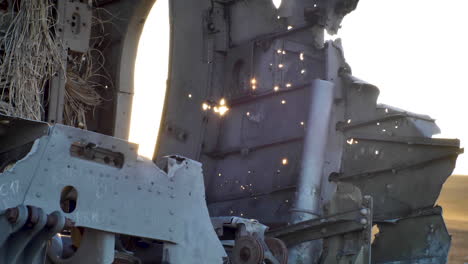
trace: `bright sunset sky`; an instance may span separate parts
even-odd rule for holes
[[[468,116],[465,73],[468,60],[468,17],[465,12],[468,8],[468,0],[361,0],[356,10],[344,19],[343,26],[338,35],[342,40],[346,58],[352,69],[355,76],[378,86],[381,92],[379,102],[405,109],[410,111],[429,115],[436,119],[443,132],[440,136],[458,138],[462,140],[462,144],[468,140],[468,124],[465,120]],[[169,45],[168,0],[158,0],[147,19],[140,43],[136,66],[134,104],[130,140],[140,144],[140,155],[152,156],[155,140],[158,130],[167,78],[167,66]],[[468,159],[463,154],[458,161],[455,174],[468,174]]]

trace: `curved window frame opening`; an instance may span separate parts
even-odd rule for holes
[[[134,93],[132,101],[132,105],[129,134],[129,141],[139,144],[138,154],[147,158],[152,159],[156,145],[164,104],[169,68],[170,36],[169,11],[169,0],[157,0],[152,7],[146,20],[139,41],[137,54],[135,62],[134,85]]]

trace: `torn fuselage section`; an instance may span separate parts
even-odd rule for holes
[[[357,7],[359,0],[318,0],[314,1],[300,0],[292,0],[290,1],[283,1],[278,13],[282,17],[286,18],[292,24],[299,24],[310,23],[318,25],[327,30],[329,34],[335,35],[341,26],[341,23],[344,17],[351,12]]]
[[[188,135],[184,141],[176,139],[172,134],[162,131],[157,152],[162,156],[172,153],[180,153],[201,161],[204,167],[208,207],[212,216],[241,216],[256,219],[273,229],[298,228],[292,215],[300,213],[308,217],[307,222],[326,218],[325,205],[334,199],[338,186],[348,184],[359,190],[362,197],[372,197],[372,224],[386,223],[390,220],[407,218],[433,208],[443,183],[452,172],[457,155],[461,153],[458,140],[433,139],[432,135],[439,130],[432,118],[377,104],[378,88],[352,76],[350,67],[345,61],[340,41],[324,42],[324,30],[335,34],[344,16],[356,8],[357,1],[284,1],[277,11],[270,0],[260,1],[219,1],[205,9],[192,6],[191,13],[184,11],[182,2],[174,1],[174,16],[184,19],[174,20],[174,38],[186,38],[186,31],[177,29],[188,23],[197,23],[202,15],[207,29],[190,31],[191,43],[173,42],[173,60],[179,64],[172,66],[171,77],[172,82],[163,123],[180,128]],[[324,254],[322,245],[305,248],[304,254],[292,250],[297,244],[289,246],[290,263],[312,263],[321,256],[330,263],[338,258],[356,263],[368,263],[370,258],[363,258],[365,252],[352,245],[365,245],[365,238],[354,244],[357,236],[340,233]],[[314,102],[314,89],[318,83],[327,84],[332,92],[326,101]],[[226,101],[230,111],[221,116],[204,106],[203,102],[219,102]],[[317,165],[315,173],[306,173],[305,178],[316,184],[304,186],[301,174],[310,161],[324,160]],[[331,114],[316,115],[314,109],[327,102],[331,103]],[[313,142],[311,148],[320,148],[323,144],[326,151],[307,157],[306,142]],[[197,93],[202,97],[198,104],[180,99],[190,92],[194,99]],[[316,129],[313,124],[323,124],[326,135],[310,132]],[[309,208],[301,207],[300,194],[306,196]],[[188,89],[187,82],[202,89],[195,94],[193,89]],[[181,109],[191,112],[190,118],[179,115]],[[200,69],[204,74],[192,73],[190,69]],[[313,240],[320,241],[324,236],[317,236]],[[385,259],[398,259],[398,254]],[[424,193],[416,197],[414,190]],[[343,256],[343,252],[349,252],[349,258]],[[310,201],[319,204],[315,208]]]

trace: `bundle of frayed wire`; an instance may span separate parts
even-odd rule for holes
[[[0,69],[0,111],[5,114],[36,120],[41,120],[44,112],[43,105],[44,90],[49,80],[61,70],[65,68],[63,63],[62,50],[53,36],[56,21],[52,17],[51,13],[55,7],[51,0],[14,0],[13,5],[17,8],[12,8],[1,16],[10,18],[5,22],[6,28],[0,41],[2,50]]]
[[[64,124],[75,126],[82,128],[86,128],[86,114],[97,106],[102,102],[102,98],[98,92],[99,88],[102,88],[102,84],[97,81],[101,76],[100,72],[103,67],[103,56],[99,50],[91,49],[88,52],[80,56],[70,57],[67,69],[67,80],[65,88]]]

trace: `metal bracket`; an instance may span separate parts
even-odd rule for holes
[[[352,232],[360,231],[365,232],[369,224],[372,223],[372,219],[371,208],[363,208],[360,209],[323,218],[306,221],[278,229],[267,232],[266,236],[275,237],[281,239],[289,246],[297,245],[304,242],[321,239]]]
[[[324,239],[324,249],[321,263],[370,263],[371,249],[372,221],[372,198],[369,196],[362,197],[360,190],[352,185],[340,183],[334,198],[324,209],[328,215],[323,218],[310,220],[291,225],[267,232],[265,236],[278,238],[285,242],[288,247],[295,246],[307,242],[315,240]]]
[[[82,52],[88,52],[91,33],[92,19],[92,10],[87,3],[85,3],[78,1],[58,1],[58,14],[59,18],[58,35],[62,38],[64,49],[68,48],[73,51]]]
[[[24,263],[42,263],[45,253],[47,241],[60,231],[71,227],[75,224],[70,220],[65,218],[63,214],[57,211],[47,215],[42,209],[32,206],[27,206],[21,205],[14,208],[9,208],[0,214],[0,262],[5,263],[17,264]]]

